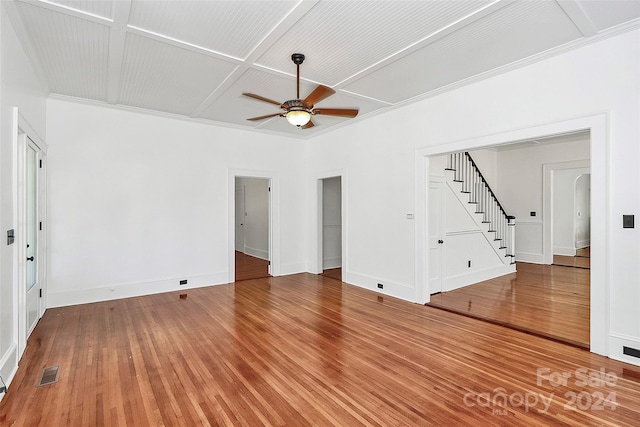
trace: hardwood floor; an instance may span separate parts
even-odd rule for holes
[[[581,268],[585,268],[590,269],[590,246],[585,248],[579,249],[576,252],[576,256],[571,256],[553,255],[553,264],[558,265]]]
[[[8,426],[152,426],[239,425],[319,426],[494,425],[513,426],[574,425],[637,426],[640,419],[640,369],[573,347],[467,317],[381,295],[319,275],[303,274],[188,290],[186,299],[177,292],[47,310],[32,336],[8,394],[0,404],[0,424]],[[60,365],[59,382],[38,389],[34,386],[42,367]],[[582,384],[584,373],[593,374],[593,380]],[[567,383],[551,382],[563,374]]]
[[[327,269],[323,270],[322,275],[328,277],[341,281],[342,279],[342,269],[340,268],[333,268],[331,269]]]
[[[270,276],[268,272],[268,261],[263,259],[251,256],[235,250],[235,280],[238,281],[261,278],[268,277]]]
[[[572,268],[561,266],[518,263],[517,272],[448,292],[432,295],[431,305],[505,325],[588,349],[589,345],[590,317],[590,271],[586,269]]]

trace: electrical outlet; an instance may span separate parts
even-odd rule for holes
[[[471,268],[471,260],[468,260],[468,268]]]
[[[383,289],[383,287],[384,285],[380,283],[378,283],[377,286],[379,289]]]
[[[179,284],[181,285],[185,285],[187,284],[187,280],[185,278],[184,280],[180,280]]]

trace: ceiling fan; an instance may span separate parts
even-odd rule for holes
[[[306,57],[300,53],[295,53],[290,57],[297,67],[297,94],[296,99],[288,100],[282,103],[251,93],[244,92],[243,95],[279,106],[284,111],[267,115],[249,118],[250,121],[256,121],[278,116],[286,118],[288,122],[302,129],[307,129],[315,125],[311,120],[311,115],[325,115],[352,118],[356,117],[358,113],[359,109],[329,108],[315,108],[315,104],[327,98],[336,92],[332,89],[321,84],[304,99],[300,99],[300,63],[301,65]]]

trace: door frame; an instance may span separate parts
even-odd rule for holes
[[[445,228],[444,222],[445,218],[444,199],[444,192],[446,188],[446,178],[435,176],[429,176],[427,186],[428,191],[433,183],[437,183],[440,187],[441,196],[439,201],[440,229],[438,234],[440,239],[444,240]],[[434,292],[434,289],[429,288],[429,295],[431,295],[442,292],[444,287],[446,268],[445,270],[446,250],[446,246],[440,244],[440,273],[439,277],[440,285],[440,289]],[[429,276],[427,286],[430,286],[431,279]],[[431,251],[428,241],[427,251]],[[431,207],[428,206],[429,211],[426,212],[431,212]],[[429,194],[427,194],[427,200],[429,200]],[[427,232],[431,232],[431,230],[427,228]]]
[[[310,272],[314,274],[321,274],[323,271],[323,179],[340,177],[341,185],[341,270],[341,281],[348,282],[348,254],[347,250],[348,208],[347,201],[348,175],[346,169],[339,169],[323,172],[315,175],[312,179],[310,186],[312,189],[311,194],[315,193],[315,197],[312,197],[311,210],[311,224],[312,230],[311,255],[310,253],[311,265]]]
[[[235,283],[235,184],[236,178],[252,178],[265,179],[269,180],[269,217],[268,221],[269,257],[269,274],[274,277],[280,275],[280,230],[279,226],[280,222],[279,196],[279,174],[275,172],[237,169],[229,169],[228,172],[228,240],[228,283]]]
[[[38,284],[43,296],[38,301],[38,319],[42,317],[46,309],[47,281],[47,260],[46,207],[47,203],[46,172],[46,154],[48,150],[48,146],[22,116],[18,113],[18,107],[13,107],[13,161],[14,165],[13,188],[15,232],[13,269],[14,295],[14,305],[17,309],[14,320],[14,332],[17,339],[19,361],[24,351],[28,340],[26,300],[26,214],[26,152],[28,145],[27,138],[39,149],[36,153],[36,163],[42,162],[42,167],[37,167],[37,177],[36,190],[38,195],[37,206],[38,222],[42,222],[42,229],[37,229],[37,248],[38,266],[36,271]]]
[[[416,241],[415,264],[416,302],[423,304],[430,301],[428,277],[429,277],[428,264],[429,258],[427,242],[428,221],[427,214],[427,194],[429,171],[429,157],[448,153],[525,141],[553,135],[557,135],[590,130],[591,202],[591,253],[590,326],[590,352],[609,356],[610,306],[610,286],[607,268],[610,255],[609,206],[609,194],[608,117],[606,113],[588,116],[469,139],[454,141],[432,141],[434,145],[416,149],[415,156],[416,179],[415,192],[416,214],[415,241]],[[599,228],[594,233],[594,227]]]
[[[542,226],[543,232],[542,263],[549,265],[553,263],[553,250],[554,244],[553,225],[553,215],[554,211],[553,200],[553,171],[560,170],[583,168],[590,168],[591,164],[591,160],[577,160],[573,161],[552,163],[543,164],[543,211]]]

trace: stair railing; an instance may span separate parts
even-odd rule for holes
[[[488,224],[489,232],[494,233],[494,240],[500,242],[500,249],[505,249],[506,257],[511,257],[511,263],[515,263],[515,216],[508,215],[492,190],[471,156],[467,151],[449,154],[446,169],[454,172],[454,181],[461,183],[462,193],[469,194],[469,203],[476,205],[476,214],[482,214],[482,222]]]

